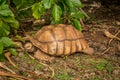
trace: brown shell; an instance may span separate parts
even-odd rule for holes
[[[89,46],[86,42],[82,33],[73,27],[74,26],[69,25],[59,24],[57,25],[51,25],[45,26],[36,33],[34,37],[35,42],[33,44],[37,47],[42,51],[50,55],[60,56],[61,55],[69,55],[76,52],[79,52],[87,48],[89,48]]]

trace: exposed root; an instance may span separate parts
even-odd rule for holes
[[[115,39],[116,39],[120,41],[120,38],[116,36],[120,33],[120,29],[115,35],[113,35],[109,32],[106,30],[104,32],[105,36],[109,37],[110,38],[111,38],[108,43],[109,46],[110,44],[114,38]],[[101,54],[104,54],[111,49],[109,48],[111,47],[109,47]]]
[[[8,73],[6,73],[2,71],[0,71],[0,75],[3,76],[8,76],[12,77],[19,78],[27,80],[33,80],[35,79],[25,77],[20,75]]]
[[[12,73],[12,74],[16,74],[16,73],[5,65],[1,62],[0,63],[0,67],[1,67],[6,70]]]
[[[13,67],[17,68],[17,67],[10,58],[11,54],[10,52],[7,52],[6,51],[5,56]]]
[[[112,35],[111,33],[106,30],[104,32],[105,35],[113,40],[114,39],[116,39],[120,41],[120,38],[116,36],[120,33],[120,29],[116,34],[117,35]],[[110,43],[110,42],[109,41],[109,43]]]
[[[120,33],[120,29],[115,35],[116,36]],[[113,38],[111,40],[110,38],[109,44],[112,42]]]

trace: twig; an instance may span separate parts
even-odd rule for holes
[[[111,33],[106,30],[105,29],[104,34],[108,37],[114,39],[116,39],[120,41],[120,38],[116,36],[111,34]],[[118,33],[120,32],[119,30]]]
[[[1,66],[4,70],[5,69],[10,72],[14,74],[16,74],[16,73],[5,65],[1,62],[0,63],[0,68]]]
[[[19,10],[19,11],[23,11],[28,9],[32,7],[33,6],[31,6],[24,8]]]
[[[51,78],[53,78],[55,73],[54,74],[54,69],[48,65],[44,63],[38,62],[41,64],[48,67],[52,72]]]
[[[90,18],[85,12],[82,8],[79,8],[80,11],[84,14],[87,19],[91,19]]]
[[[80,19],[80,24],[81,22],[82,27],[84,27],[84,24],[82,19]]]
[[[109,46],[104,52],[101,53],[104,54],[111,49],[110,48]]]
[[[13,67],[17,68],[17,67],[10,58],[11,53],[10,52],[6,52],[5,55],[5,56]]]
[[[53,78],[55,73],[54,74],[54,69],[48,65],[44,63],[37,61],[39,63],[43,65],[48,67],[52,72],[51,78],[49,79]],[[35,60],[35,58],[28,54],[31,59]]]
[[[116,36],[120,33],[120,29],[115,35]],[[109,44],[110,46],[111,41],[112,43],[113,37],[112,39],[110,39]]]
[[[33,80],[35,79],[25,77],[20,75],[8,73],[6,73],[2,71],[0,71],[0,75],[3,76],[7,76],[20,78],[27,80]]]

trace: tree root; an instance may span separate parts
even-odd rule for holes
[[[105,35],[113,40],[114,39],[118,39],[116,40],[120,41],[120,38],[116,36],[120,33],[120,29],[116,34],[117,35],[112,35],[111,33],[106,30],[104,32]],[[110,40],[109,44],[111,42]]]
[[[116,36],[120,33],[120,29],[115,35],[113,35],[109,32],[106,30],[104,32],[105,36],[109,37],[110,38],[111,38],[108,43],[109,46],[110,44],[111,43],[113,39],[118,39],[116,40],[120,41],[120,38]],[[101,54],[104,54],[111,49],[109,48],[111,47],[109,47]]]
[[[8,73],[6,73],[2,71],[0,71],[0,75],[3,76],[8,76],[12,77],[19,78],[27,80],[33,80],[35,79],[25,77],[20,75]]]
[[[16,73],[5,65],[1,62],[0,63],[0,67],[1,67],[6,70],[12,73],[12,74],[16,74]]]

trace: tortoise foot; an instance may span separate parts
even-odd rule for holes
[[[52,57],[46,54],[39,50],[37,50],[34,55],[34,57],[41,61],[43,61],[52,62],[54,59],[54,57]]]

